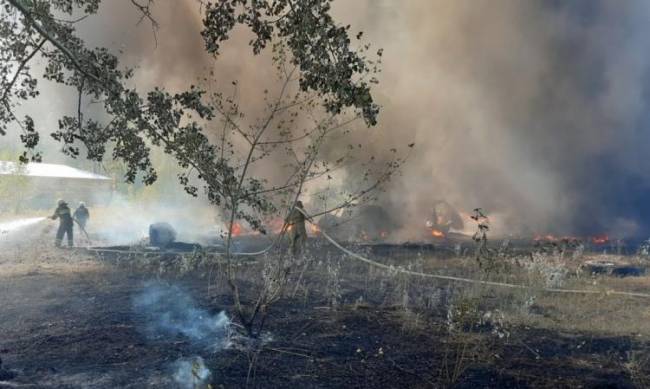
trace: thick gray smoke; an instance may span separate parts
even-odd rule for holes
[[[198,346],[215,351],[221,350],[229,345],[229,331],[230,321],[224,311],[217,314],[212,314],[198,306],[190,295],[177,286],[151,282],[146,286],[142,292],[133,298],[133,308],[136,314],[141,315],[145,318],[146,327],[144,329],[148,336],[153,338],[182,336]]]
[[[650,4],[643,0],[619,2],[600,0],[559,1],[475,0],[415,0],[404,2],[385,0],[334,1],[338,20],[365,32],[364,39],[384,49],[382,82],[374,93],[383,107],[378,128],[359,137],[368,144],[362,153],[381,155],[386,149],[417,143],[401,176],[395,179],[380,203],[405,224],[424,225],[423,210],[429,209],[436,200],[444,199],[465,212],[479,206],[490,212],[495,230],[501,233],[525,233],[641,235],[649,233],[650,208],[644,201],[650,191],[647,148],[650,144],[648,121],[650,50],[646,45]],[[236,32],[216,64],[205,54],[199,34],[201,28],[198,1],[157,1],[154,15],[160,24],[157,47],[147,21],[137,24],[138,15],[127,2],[104,2],[100,17],[81,25],[81,30],[93,43],[123,50],[126,62],[137,67],[135,80],[144,91],[155,84],[183,88],[212,69],[223,87],[233,79],[241,79],[240,94],[244,100],[262,88],[269,76],[264,58],[251,59],[246,33]],[[52,106],[52,111],[73,106],[73,102]],[[357,180],[358,172],[348,171],[348,180]],[[50,123],[57,115],[51,111],[46,115]]]
[[[565,1],[469,0],[462,1],[420,0],[405,2],[370,0],[338,3],[341,19],[365,30],[367,39],[385,48],[384,71],[379,93],[384,108],[380,120],[381,147],[415,140],[417,146],[401,178],[397,179],[385,200],[399,214],[420,224],[418,213],[437,199],[445,199],[465,211],[480,206],[490,211],[501,232],[549,232],[559,234],[608,233],[627,236],[647,233],[650,210],[644,200],[650,192],[647,149],[650,144],[648,125],[650,50],[647,40],[650,3],[643,1],[616,2],[593,0]]]

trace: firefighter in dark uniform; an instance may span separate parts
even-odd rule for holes
[[[288,230],[290,234],[291,248],[291,253],[294,259],[298,259],[303,253],[307,238],[307,234],[305,225],[306,217],[299,209],[304,212],[302,201],[297,201],[293,209],[287,219]]]
[[[64,200],[58,200],[56,209],[54,213],[51,217],[52,221],[53,220],[59,219],[59,226],[57,231],[55,243],[56,247],[60,247],[63,239],[64,235],[67,235],[68,244],[69,248],[73,246],[73,220],[71,211],[67,204]]]
[[[89,218],[89,212],[87,208],[86,207],[84,202],[80,202],[78,207],[75,211],[73,215],[73,217],[78,223],[81,229],[85,230],[85,227]]]

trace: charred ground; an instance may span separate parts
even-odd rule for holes
[[[232,301],[217,257],[214,265],[206,266],[205,258],[191,266],[178,266],[184,259],[99,258],[79,250],[55,250],[48,247],[50,242],[18,243],[2,252],[0,279],[0,357],[18,376],[13,380],[0,383],[0,387],[62,388],[175,387],[172,364],[180,358],[200,355],[212,373],[210,382],[213,387],[402,387],[644,387],[649,376],[648,309],[644,300],[600,296],[549,296],[534,288],[522,293],[407,277],[350,261],[324,242],[311,240],[309,261],[298,269],[284,297],[271,308],[260,353],[253,353],[240,343],[215,352],[195,344],[182,334],[152,337],[144,331],[150,319],[134,308],[133,299],[152,282],[178,287],[193,297],[200,308],[211,314],[232,309]],[[478,276],[472,258],[459,258],[447,252],[414,253],[410,249],[401,256],[394,252],[378,260],[430,272]],[[573,273],[566,276],[568,285],[647,291],[648,278],[613,279]],[[266,257],[242,261],[239,273],[242,281],[259,279]],[[251,282],[249,291],[259,287]]]

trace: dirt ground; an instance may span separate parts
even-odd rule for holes
[[[0,388],[182,388],[174,379],[174,362],[183,357],[201,356],[212,373],[208,383],[214,388],[258,387],[263,388],[303,387],[308,388],[498,388],[622,388],[645,387],[650,376],[650,348],[647,321],[647,301],[586,297],[539,296],[522,314],[513,313],[519,297],[503,295],[493,290],[481,290],[480,298],[464,295],[467,301],[478,301],[481,314],[507,311],[505,323],[491,322],[450,331],[450,307],[461,287],[440,281],[410,280],[368,269],[367,265],[352,263],[325,245],[318,248],[298,287],[289,288],[287,295],[271,308],[264,347],[257,357],[232,347],[216,351],[205,350],[180,334],[153,338],[145,330],[150,319],[134,308],[134,298],[153,282],[178,287],[193,297],[201,309],[212,314],[233,311],[226,286],[205,269],[178,273],[162,271],[159,263],[147,268],[119,265],[76,250],[50,248],[49,231],[32,232],[32,239],[5,243],[0,258],[0,355],[6,368],[18,374],[14,380],[0,382]],[[453,261],[435,257],[418,259],[425,268],[452,271]],[[253,280],[263,267],[261,261],[248,263],[242,272]],[[626,313],[625,321],[636,324],[617,324],[622,312]],[[638,280],[634,290],[647,290],[646,285]]]

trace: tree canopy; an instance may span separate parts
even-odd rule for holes
[[[63,152],[74,157],[79,156],[79,143],[86,145],[87,158],[98,161],[104,159],[108,143],[114,144],[112,157],[123,160],[128,167],[126,179],[133,182],[138,172],[144,172],[145,182],[154,182],[156,175],[150,159],[146,139],[156,139],[178,130],[188,141],[197,128],[177,128],[185,115],[191,112],[208,120],[212,114],[211,109],[200,101],[205,92],[191,86],[186,92],[172,95],[159,88],[144,94],[126,84],[134,72],[122,66],[118,55],[104,48],[90,48],[76,33],[75,25],[80,19],[96,14],[102,0],[0,0],[4,16],[0,22],[0,73],[2,96],[0,103],[0,133],[4,134],[12,122],[22,129],[21,139],[27,150],[35,150],[41,136],[40,126],[28,115],[19,119],[14,113],[16,106],[26,100],[37,99],[40,93],[39,76],[76,90],[79,95],[79,110],[60,118],[57,130],[50,135],[64,144]],[[338,26],[331,17],[331,0],[289,1],[222,0],[205,4],[202,35],[207,51],[216,56],[223,41],[228,40],[230,31],[238,24],[249,26],[256,37],[249,43],[256,55],[272,41],[285,40],[291,50],[292,60],[299,68],[301,89],[314,91],[323,97],[323,103],[329,112],[337,113],[347,106],[361,111],[366,122],[371,125],[376,124],[378,108],[372,99],[369,84],[376,81],[365,76],[377,69],[375,64],[353,49],[348,34],[350,26]],[[85,96],[103,102],[103,108],[110,120],[104,123],[84,118],[80,102]],[[37,54],[46,60],[45,74],[36,75],[29,64]],[[153,20],[150,12],[153,1],[144,4],[132,0],[134,10]],[[26,152],[21,159],[39,159],[39,154]],[[72,19],[72,14],[84,16]]]

